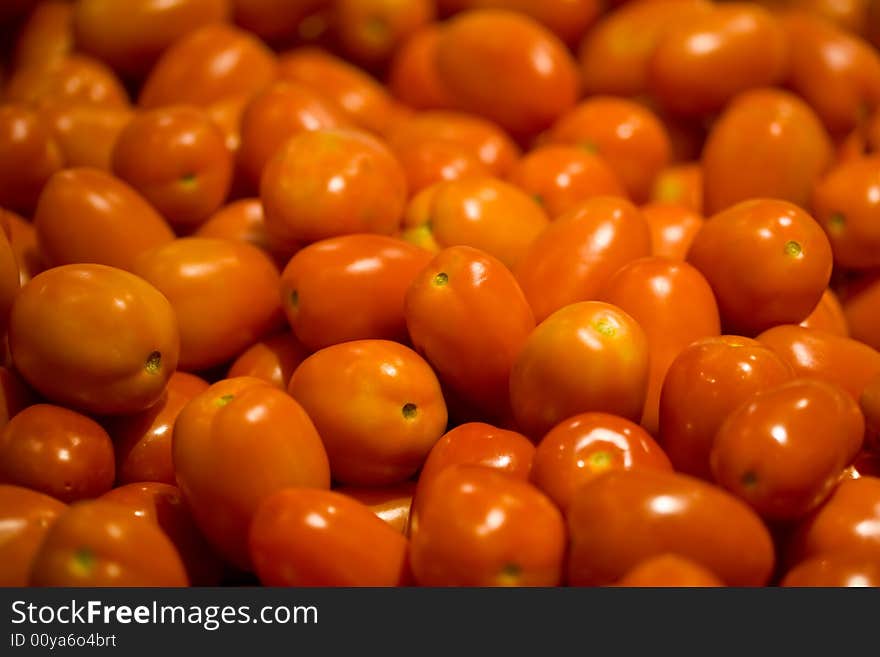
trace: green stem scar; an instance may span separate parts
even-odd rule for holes
[[[293,290],[289,296],[289,300],[290,304],[294,309],[298,308],[299,299],[297,290]]]
[[[791,240],[786,243],[784,249],[785,254],[789,256],[798,258],[802,256],[802,246],[796,241]]]
[[[215,400],[215,405],[219,407],[223,407],[229,403],[234,399],[234,394],[224,394]]]
[[[187,188],[191,188],[195,186],[197,179],[197,175],[193,173],[189,173],[184,175],[180,179],[180,184]]]
[[[74,553],[71,565],[72,570],[77,574],[82,576],[86,576],[90,575],[95,565],[96,559],[94,553],[88,547],[81,547]]]
[[[753,490],[756,487],[758,480],[757,474],[753,471],[749,471],[742,475],[741,479],[741,483],[745,489]]]
[[[148,357],[145,363],[145,369],[148,374],[154,375],[159,373],[161,369],[162,357],[161,353],[158,351],[153,351]]]
[[[415,418],[418,413],[418,408],[416,404],[412,403],[405,403],[402,408],[402,414],[404,418],[410,420]]]
[[[615,335],[616,329],[612,322],[605,318],[601,318],[596,321],[593,325],[596,331],[605,336],[610,337]]]
[[[502,568],[498,577],[499,583],[503,585],[517,585],[522,574],[522,569],[517,563],[507,563]]]
[[[839,234],[843,231],[846,222],[845,217],[842,213],[838,212],[831,215],[829,219],[829,229],[832,233]]]
[[[440,272],[434,276],[432,283],[436,286],[444,286],[448,284],[448,275],[444,272]]]
[[[590,465],[595,469],[604,469],[610,466],[612,461],[611,454],[606,451],[597,451],[588,458]]]

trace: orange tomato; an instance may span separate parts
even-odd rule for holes
[[[787,572],[779,585],[786,587],[880,587],[880,563],[877,559],[865,556],[834,553],[805,560]]]
[[[341,49],[354,60],[367,66],[385,63],[406,38],[435,19],[436,10],[434,0],[338,0],[335,4],[335,27]]]
[[[0,429],[6,425],[10,419],[35,402],[36,398],[33,392],[13,369],[4,366],[0,368]]]
[[[837,295],[829,287],[823,294],[819,303],[810,315],[801,322],[799,326],[824,331],[842,337],[850,337],[849,323]],[[862,338],[865,342],[871,342]]]
[[[199,237],[226,239],[249,243],[267,253],[280,268],[284,267],[298,247],[295,243],[282,244],[271,238],[266,228],[263,207],[259,198],[247,198],[233,201],[216,212],[197,228],[193,235]]]
[[[254,33],[262,38],[275,41],[283,41],[297,35],[298,29],[303,21],[311,14],[329,4],[329,0],[231,0],[235,22],[244,29]]]
[[[309,354],[308,350],[290,333],[285,332],[276,334],[254,344],[241,354],[234,362],[228,371],[227,378],[243,377],[244,376],[258,378],[271,383],[280,388],[285,390],[294,371]]]
[[[388,88],[395,98],[412,108],[417,110],[440,109],[450,109],[455,107],[455,99],[440,79],[436,63],[436,53],[443,24],[434,23],[424,27],[412,34],[397,50],[391,60],[388,73]]]
[[[70,104],[60,103],[42,108],[40,114],[51,133],[67,167],[91,167],[110,171],[113,148],[120,134],[133,118],[134,113],[128,108],[82,103]]]
[[[66,505],[51,497],[29,489],[0,483],[0,587],[22,587],[27,586],[33,560],[48,530],[55,521],[66,509]]]
[[[665,168],[658,173],[654,181],[651,192],[650,200],[656,203],[672,203],[679,204],[697,213],[703,213],[703,175],[702,166],[698,163],[690,162],[681,164],[674,164]]]
[[[88,56],[74,53],[45,64],[34,64],[17,69],[7,82],[5,90],[5,99],[10,101],[28,103],[36,105],[62,103],[85,103],[105,105],[121,108],[130,107],[130,101],[127,93],[121,82],[111,69],[100,61]]]
[[[64,0],[44,0],[36,5],[19,29],[13,58],[16,68],[31,66],[47,65],[68,55],[74,50],[73,16],[74,11],[73,4]]]
[[[335,491],[354,499],[369,507],[375,515],[397,531],[406,535],[408,531],[410,514],[415,485],[411,480],[400,484],[383,487],[340,487]]]
[[[473,154],[465,147],[447,140],[432,138],[417,140],[411,140],[398,145],[393,152],[405,172],[409,193],[412,195],[438,182],[490,176],[490,170]]]
[[[652,255],[684,260],[697,234],[705,221],[698,212],[682,204],[669,202],[653,202],[641,207],[641,213],[648,225],[651,233]]]
[[[880,278],[870,275],[866,280],[860,281],[852,290],[847,293],[842,310],[838,308],[842,315],[839,319],[846,326],[850,328],[851,336],[875,349],[880,349],[880,313],[878,313],[878,299],[880,299]],[[843,333],[844,338],[850,334]]]
[[[645,588],[668,587],[680,588],[685,587],[719,587],[724,585],[716,575],[697,562],[674,554],[663,554],[654,557],[650,557],[635,565],[616,582],[615,586]]]
[[[38,244],[36,231],[33,224],[16,214],[0,208],[0,222],[4,222],[8,228],[8,240],[14,256],[14,261],[18,268],[20,285],[26,284],[31,278],[45,269],[45,260]],[[9,286],[15,287],[10,278],[6,279]],[[12,297],[6,296],[11,301]]]

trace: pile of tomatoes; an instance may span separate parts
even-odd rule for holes
[[[6,337],[0,376],[0,586],[163,586],[261,584],[272,586],[877,586],[880,582],[880,8],[879,0],[724,2],[678,0],[4,0],[0,9],[0,333]]]

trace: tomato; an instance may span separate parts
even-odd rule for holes
[[[84,167],[62,170],[51,177],[41,193],[34,217],[34,222],[41,251],[51,266],[82,263],[96,263],[130,270],[139,256],[151,249],[172,242],[174,234],[163,218],[138,192],[122,181],[106,172],[92,168]]]
[[[446,428],[447,410],[437,377],[426,362],[412,350],[400,344],[383,340],[358,340],[327,347],[308,357],[295,371],[290,381],[289,392],[300,403],[314,423],[326,447],[334,480],[345,484],[367,486],[387,485],[404,481],[415,473]]]
[[[442,32],[437,45],[436,61],[441,82],[449,91],[463,109],[493,120],[516,137],[529,137],[550,126],[556,119],[574,106],[580,86],[575,62],[565,47],[554,34],[535,21],[521,14],[509,11],[488,9],[466,12],[452,18]]]
[[[235,357],[258,339],[279,326],[281,319],[279,294],[279,273],[269,257],[252,245],[241,242],[209,238],[194,237],[179,239],[145,253],[135,263],[134,272],[153,285],[167,297],[175,313],[180,331],[180,365],[182,369],[198,370],[221,364]]]
[[[173,308],[160,292],[142,279],[121,270],[100,265],[81,264],[53,268],[38,275],[22,288],[12,307],[8,338],[15,368],[33,388],[52,401],[88,412],[103,414],[121,414],[141,411],[158,401],[178,361],[179,336]]]
[[[697,562],[674,554],[662,554],[657,556],[648,558],[637,564],[616,582],[616,586],[623,587],[655,588],[660,587],[719,587],[724,585],[716,575]]]
[[[33,391],[24,383],[19,375],[12,368],[0,366],[0,429],[6,425],[12,417],[16,415],[36,401]]]
[[[365,505],[337,492],[299,488],[290,488],[271,495],[261,503],[254,517],[249,536],[249,549],[256,573],[265,586],[393,586],[401,584],[406,574],[408,542],[405,537],[381,520]]]
[[[697,234],[705,221],[698,212],[682,204],[670,202],[654,202],[641,207],[641,213],[648,225],[651,233],[652,255],[684,260]]]
[[[876,218],[880,209],[880,154],[843,163],[835,167],[816,185],[813,197],[813,207],[816,218],[825,230],[831,244],[836,264],[844,267],[864,269],[880,266],[880,230],[877,226]]]
[[[328,239],[307,246],[292,258],[281,276],[281,298],[289,322],[295,334],[308,349],[315,350],[349,340],[364,339],[384,339],[404,342],[408,338],[404,308],[404,299],[410,284],[431,259],[429,252],[396,239],[380,235],[360,234]]]
[[[330,473],[326,452],[317,431],[303,408],[285,392],[259,379],[244,377],[220,381],[187,402],[175,421],[172,448],[176,480],[199,528],[212,546],[225,559],[240,568],[250,569],[247,541],[248,528],[260,502],[274,492],[293,486],[329,489]]]
[[[621,309],[608,303],[591,301],[571,304],[555,312],[537,326],[519,352],[510,374],[510,398],[514,416],[520,429],[534,439],[544,434],[561,421],[576,414],[591,411],[612,413],[634,421],[640,419],[645,399],[649,374],[649,348],[645,332],[633,318]]]
[[[880,373],[880,352],[856,340],[798,326],[784,325],[769,329],[756,338],[772,349],[788,362],[799,377],[816,378],[840,385],[856,400],[871,380]]]
[[[245,376],[258,378],[271,383],[280,388],[286,390],[290,378],[297,367],[310,354],[307,350],[292,333],[285,332],[273,335],[255,343],[240,355],[230,367],[227,378],[241,377]]]
[[[406,240],[422,246],[428,245],[432,252],[454,246],[467,246],[481,250],[495,257],[509,267],[515,267],[549,223],[547,215],[529,195],[513,185],[497,179],[483,176],[478,178],[446,182],[429,188],[411,202],[406,212],[402,237]]]
[[[455,99],[440,79],[436,64],[436,54],[442,28],[441,24],[434,23],[424,27],[412,34],[397,50],[391,60],[388,73],[388,87],[394,97],[414,109],[422,110],[433,109],[450,109],[455,107]]]
[[[860,407],[864,416],[866,425],[865,443],[866,447],[874,451],[880,446],[880,374],[865,387],[860,396],[859,401]]]
[[[370,508],[376,516],[400,533],[407,534],[415,484],[409,481],[403,483],[385,487],[345,487],[337,488],[336,492],[355,499]]]
[[[78,0],[72,16],[77,48],[100,59],[122,74],[131,77],[140,77],[146,74],[165,49],[178,39],[204,25],[225,20],[229,13],[229,0],[173,0],[169,2],[157,2],[153,0],[136,0],[121,4],[113,0]]]
[[[414,280],[405,298],[405,317],[413,345],[433,366],[450,400],[454,416],[469,420],[473,416],[504,424],[511,418],[508,382],[513,363],[535,325],[533,314],[513,275],[499,260],[479,250],[463,245],[442,250]]]
[[[580,487],[575,494],[567,514],[569,532],[568,583],[575,586],[612,584],[645,559],[667,553],[674,553],[700,564],[730,586],[759,586],[768,583],[774,564],[773,544],[769,533],[757,515],[741,501],[721,489],[685,475],[647,469],[610,470]]]
[[[309,242],[350,233],[363,232],[391,234],[398,228],[407,196],[405,172],[384,143],[363,132],[344,129],[324,129],[301,133],[287,141],[269,162],[263,172],[260,194],[266,216],[266,225],[270,235],[282,241],[295,240]]]
[[[725,329],[752,335],[779,324],[800,322],[808,316],[819,302],[830,279],[832,264],[831,249],[827,239],[816,222],[798,207],[785,201],[768,199],[758,199],[740,203],[709,218],[696,236],[687,256],[689,262],[703,273],[715,292]]]
[[[552,144],[539,147],[524,156],[514,167],[509,176],[510,182],[532,195],[546,210],[551,217],[555,218],[578,207],[583,201],[600,196],[626,196],[624,185],[606,161],[589,149],[578,146]]]
[[[224,98],[255,93],[274,79],[277,72],[277,59],[270,49],[251,34],[221,23],[207,25],[188,32],[164,50],[142,85],[138,102],[144,108],[150,109],[176,104],[208,105]]]
[[[34,209],[41,191],[49,178],[63,166],[62,152],[50,131],[35,111],[22,104],[6,104],[0,106],[0,203],[3,207],[30,215]]]
[[[128,108],[83,103],[69,104],[61,103],[53,105],[48,105],[41,110],[41,117],[52,134],[67,167],[92,167],[110,171],[113,148],[120,134],[135,114]]]
[[[710,131],[702,156],[704,180],[704,200],[707,213],[715,213],[743,200],[764,197],[784,199],[805,207],[809,204],[813,188],[832,160],[833,153],[830,138],[813,110],[796,96],[781,90],[768,89],[745,92],[732,101]]]
[[[15,251],[4,231],[0,231],[0,331],[6,330],[12,305],[16,296],[18,295],[21,283],[20,278],[20,272]]]
[[[51,497],[29,489],[0,483],[0,587],[23,587],[27,585],[32,562],[48,530],[55,521],[66,509],[66,505]]]
[[[600,298],[628,313],[644,330],[648,340],[650,365],[648,387],[640,424],[651,434],[656,434],[658,427],[658,411],[661,388],[669,366],[682,350],[700,338],[720,335],[720,321],[717,304],[709,284],[700,272],[686,263],[662,257],[650,257],[633,261],[620,268],[604,285]]]
[[[531,481],[545,493],[565,512],[578,488],[608,469],[617,468],[647,468],[672,471],[672,466],[663,451],[645,430],[627,419],[605,413],[581,413],[558,424],[543,437],[538,444],[531,473]]]
[[[373,65],[385,63],[406,38],[435,19],[436,10],[433,0],[339,0],[335,5],[336,30],[342,50],[353,59],[365,65]]]
[[[412,195],[438,182],[486,177],[490,175],[490,170],[472,153],[465,147],[447,140],[434,138],[411,140],[398,145],[393,152],[405,172],[409,193]]]
[[[7,82],[5,92],[5,99],[9,101],[30,103],[38,106],[42,104],[73,103],[86,103],[125,108],[131,106],[127,92],[113,71],[100,61],[89,56],[78,54],[71,54],[46,64],[35,64],[17,69]]]
[[[269,236],[265,224],[265,218],[262,203],[258,198],[247,198],[233,201],[216,212],[197,228],[193,235],[198,237],[226,239],[250,243],[267,253],[279,267],[284,267],[298,247],[295,243],[280,243]]]
[[[133,483],[116,488],[102,496],[101,500],[121,505],[129,510],[133,517],[158,525],[175,546],[185,566],[192,586],[218,586],[222,573],[222,564],[199,532],[178,488],[165,483],[146,482],[148,483]]]
[[[856,555],[835,553],[816,557],[804,561],[788,571],[779,585],[786,587],[874,587],[880,586],[880,562],[877,558],[873,558]]]
[[[247,104],[254,94],[246,92],[222,98],[211,103],[204,108],[210,118],[215,124],[222,131],[227,149],[236,155],[240,149],[241,137],[240,132],[243,112]],[[238,183],[240,179],[235,179],[233,183]]]
[[[136,517],[127,509],[115,503],[104,501],[89,501],[75,504],[58,517],[49,529],[34,559],[29,582],[29,586],[102,587],[179,587],[188,585],[188,578],[179,554],[171,541],[158,526]]]
[[[243,28],[265,39],[274,40],[284,40],[296,35],[297,29],[305,18],[310,14],[329,4],[329,0],[230,0],[234,10],[234,21]]]
[[[663,169],[657,174],[652,187],[650,200],[656,203],[673,204],[679,204],[697,213],[703,213],[703,173],[702,166],[698,163],[691,162],[682,164],[673,164]]]
[[[0,208],[0,222],[5,222],[8,228],[8,240],[13,253],[15,263],[18,267],[20,285],[26,284],[31,278],[45,269],[44,257],[39,247],[35,228],[32,223],[18,215]],[[10,278],[6,278],[7,286],[14,286]],[[8,295],[6,299],[12,299]]]
[[[799,379],[755,394],[727,417],[716,435],[710,455],[711,468],[717,482],[748,503],[763,517],[773,520],[793,520],[804,516],[822,503],[842,477],[844,469],[854,460],[862,445],[865,423],[856,402],[839,386],[811,379]]]
[[[104,426],[113,440],[116,458],[116,479],[121,485],[142,482],[156,482],[174,485],[175,475],[172,457],[172,436],[175,420],[188,401],[209,388],[208,383],[196,376],[179,371],[172,374],[164,393],[157,403],[138,413],[104,419]]]
[[[571,303],[595,299],[605,282],[624,264],[650,254],[651,246],[649,227],[637,209],[626,200],[612,197],[596,197],[576,206],[573,210],[556,219],[535,241],[515,268],[516,277],[532,308],[538,321],[542,321],[555,311]]]
[[[722,336],[698,341],[683,350],[670,366],[662,386],[659,409],[659,428],[658,439],[677,471],[712,481],[710,453],[717,431],[728,416],[755,393],[790,381],[795,375],[785,360],[768,347],[752,339],[735,336]]]
[[[61,0],[45,0],[36,5],[20,28],[16,40],[13,60],[17,68],[32,66],[48,65],[69,55],[74,50],[74,39],[72,18],[74,10],[72,3]]]
[[[831,132],[840,134],[851,130],[866,121],[872,111],[880,105],[880,55],[866,42],[857,36],[840,29],[820,18],[801,12],[790,12],[783,17],[782,22],[790,41],[798,46],[791,49],[790,72],[786,83],[812,106]]]
[[[824,331],[842,337],[850,337],[849,323],[839,299],[832,289],[828,288],[823,294],[818,305],[814,309],[810,315],[801,322],[799,326]],[[871,343],[862,336],[862,340]],[[878,342],[875,346],[880,346]]]
[[[530,484],[514,476],[479,465],[451,465],[438,474],[425,490],[422,502],[414,511],[410,549],[411,566],[417,583],[424,586],[554,586],[560,584],[565,550],[565,529],[563,517],[550,500]]]
[[[297,82],[280,81],[273,84],[255,95],[245,106],[241,119],[241,142],[239,160],[244,173],[253,187],[258,188],[263,171],[266,165],[287,139],[304,131],[342,127],[350,123],[341,110],[314,90]]]
[[[393,123],[394,115],[393,109],[394,101],[386,89],[365,72],[328,52],[315,47],[302,47],[282,54],[279,60],[279,77],[283,80],[291,80],[306,85],[337,104],[355,125],[378,134],[385,134]]]
[[[707,13],[714,5],[704,0],[667,0],[661,3],[650,0],[636,0],[628,3],[606,15],[585,35],[579,50],[579,57],[586,93],[591,94],[611,94],[621,96],[634,96],[647,91],[648,64],[663,34],[689,16]]]
[[[753,3],[717,4],[712,10],[683,16],[661,36],[648,64],[648,87],[662,106],[678,114],[701,115],[721,109],[728,101],[743,91],[782,82],[787,72],[789,51],[786,35],[781,25],[771,12]]]

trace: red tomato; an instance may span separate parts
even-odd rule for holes
[[[809,316],[801,322],[800,326],[812,329],[824,331],[842,337],[850,337],[850,331],[848,318],[837,296],[832,289],[828,288],[823,294],[819,303]],[[859,338],[875,347],[880,346],[880,341],[873,343],[863,335]],[[856,319],[853,324],[860,324]],[[852,306],[848,305],[848,309]]]
[[[230,203],[219,210],[195,230],[194,236],[235,240],[249,243],[259,248],[271,256],[274,262],[282,269],[299,246],[294,243],[282,244],[268,235],[262,203],[258,198],[244,198]]]
[[[0,484],[0,587],[23,587],[27,585],[33,560],[47,532],[58,516],[64,513],[66,505],[51,497],[26,488],[4,484]]]
[[[865,443],[868,448],[876,452],[880,444],[880,374],[865,387],[859,398],[859,404],[865,419],[866,427]]]
[[[408,106],[418,110],[437,109],[451,109],[455,107],[455,99],[440,79],[436,64],[436,54],[442,28],[442,24],[435,23],[422,28],[413,34],[398,48],[389,65],[388,88],[395,97]]]
[[[862,556],[834,553],[807,559],[788,571],[779,585],[786,587],[880,587],[880,559]]]
[[[133,118],[135,113],[129,108],[85,103],[71,104],[62,102],[47,105],[40,110],[41,117],[51,132],[67,167],[89,167],[111,171],[113,148],[120,134]]]
[[[14,370],[9,367],[0,367],[0,429],[6,425],[10,419],[35,402],[35,394]]]
[[[13,61],[17,68],[38,65],[50,65],[55,61],[62,59],[71,53],[74,48],[73,17],[74,10],[73,4],[64,0],[44,0],[36,5],[20,27],[16,41]]]
[[[29,103],[34,105],[55,104],[62,102],[71,103],[85,103],[107,105],[121,108],[130,107],[130,102],[126,90],[111,69],[97,59],[81,54],[72,54],[42,65],[31,65],[17,69],[7,82],[5,96],[7,100]]]
[[[253,344],[236,359],[228,371],[227,378],[232,378],[245,376],[259,378],[285,390],[294,371],[310,353],[293,334],[285,332],[273,335]]]
[[[704,223],[703,217],[697,212],[683,204],[668,202],[655,202],[641,207],[642,215],[650,228],[652,248],[652,255],[684,260],[696,236]]]
[[[435,19],[436,9],[434,0],[339,0],[334,3],[335,15],[335,28],[342,51],[354,60],[367,66],[385,63],[406,38]]]
[[[621,579],[616,582],[616,586],[623,587],[655,588],[660,587],[719,587],[724,585],[716,575],[695,561],[672,554],[665,554],[648,558],[634,566]]]
[[[410,481],[400,484],[383,487],[341,487],[336,489],[337,492],[353,498],[369,507],[375,515],[397,531],[403,534],[407,534],[415,484]]]

